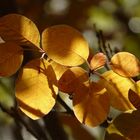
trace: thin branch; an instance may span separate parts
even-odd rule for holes
[[[40,135],[39,135],[35,132],[34,131],[26,122],[18,113],[16,109],[13,108],[9,109],[8,109],[5,107],[0,103],[0,107],[2,111],[6,113],[14,119],[22,124],[27,130],[28,131],[36,138],[39,140],[47,140],[45,138],[41,138]]]
[[[59,95],[57,97],[58,102],[65,108],[68,114],[74,115],[74,114],[71,108],[63,101]]]
[[[15,119],[14,118],[15,124],[16,125],[14,125],[12,130],[13,134],[15,140],[24,140],[22,134],[22,127],[20,123]]]
[[[99,31],[96,31],[96,35],[98,39],[99,49],[99,51],[104,53],[107,57],[108,62],[110,61],[111,57],[111,53],[109,49],[110,49],[112,48],[107,48],[111,46],[106,46],[106,42],[104,38],[102,30]],[[110,68],[108,64],[108,63],[105,65],[105,66],[107,70],[110,70]]]
[[[47,132],[49,132],[50,136],[52,140],[57,140],[55,139],[60,140],[67,140],[69,139],[65,131],[61,121],[59,120],[59,116],[57,112],[51,112],[45,116],[44,117],[43,119],[44,121]]]

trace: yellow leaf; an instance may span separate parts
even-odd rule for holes
[[[71,66],[75,66],[79,65],[83,63],[87,60],[89,53],[89,49],[87,41],[84,38],[80,32],[73,28],[69,26],[65,25],[57,25],[46,29],[44,31],[42,34],[42,44],[43,48],[47,53],[50,58],[58,63],[59,63],[62,65]]]
[[[0,44],[0,76],[10,76],[17,72],[17,71],[20,67],[22,63],[23,59],[23,52],[22,48],[18,45],[14,43],[8,42],[6,43],[4,43]]]
[[[55,72],[57,80],[59,80],[63,74],[68,68],[65,66],[59,64],[52,60],[50,60],[50,64],[51,64]]]
[[[100,68],[105,65],[105,64],[107,60],[106,55],[105,55],[102,53],[98,53],[94,55],[91,60],[90,63],[91,70],[96,70]]]
[[[136,108],[140,110],[140,81],[137,81],[135,85],[132,87],[131,88],[129,91],[129,95],[128,93],[129,97],[128,95],[130,101],[134,106]]]
[[[106,135],[105,136],[105,140],[139,140],[140,138],[140,120],[139,122],[140,118],[140,111],[136,110],[138,111],[132,111],[126,112],[118,116],[111,124],[107,129]]]
[[[1,18],[0,19],[0,36],[6,41],[10,41],[15,42],[21,45],[31,46],[35,45],[33,46],[38,46],[39,48],[40,39],[40,35],[38,30],[35,24],[29,19],[21,15],[15,14],[10,14],[5,16]]]
[[[110,104],[110,100],[109,95],[106,91],[106,89],[102,87],[103,86],[98,83],[93,83],[85,82],[85,83],[81,85],[77,88],[73,97],[73,99],[74,111],[75,115],[80,122],[85,124],[89,126],[96,126],[100,124],[106,119],[109,112]]]
[[[129,95],[128,93],[129,97],[128,95],[130,101],[133,105],[134,107],[140,110],[140,95],[134,91],[130,89],[129,91]]]
[[[44,59],[36,59],[34,60],[33,60],[28,63],[27,64],[20,73],[16,82],[16,96],[19,106],[20,109],[28,116],[34,120],[39,118],[50,112],[53,107],[55,104],[56,95],[58,91],[56,77],[53,69],[51,65]]]
[[[123,77],[115,73],[111,70],[109,71],[108,71],[102,74],[103,78],[101,78],[99,82],[104,85],[110,95],[111,101],[111,105],[115,108],[120,110],[123,111],[131,109],[134,109],[134,107],[130,102],[128,98],[128,92],[130,88],[134,86],[135,82],[132,79]]]
[[[88,78],[88,73],[83,69],[80,67],[74,67],[70,68],[66,71],[64,73],[61,77],[58,82],[59,90],[63,92],[69,93],[73,93],[78,86],[78,84],[82,84],[83,82],[88,81],[89,77]]]
[[[140,80],[136,82],[135,83],[131,88],[132,90],[139,94],[140,94]]]
[[[134,77],[140,74],[140,62],[133,54],[126,52],[120,52],[116,54],[111,58],[111,62],[110,65],[113,71],[122,76],[127,77]]]

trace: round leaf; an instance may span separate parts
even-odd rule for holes
[[[77,118],[80,122],[85,124],[89,126],[96,126],[102,123],[107,117],[109,110],[110,106],[110,102],[109,95],[106,91],[106,89],[102,87],[103,86],[97,83],[93,83],[85,82],[85,83],[81,85],[77,88],[73,97],[74,113]]]
[[[78,85],[84,83],[82,82],[88,81],[89,77],[88,78],[88,73],[83,69],[80,67],[73,67],[71,68],[70,68],[66,71],[64,73],[61,78],[60,78],[58,82],[59,90],[63,92],[69,93],[73,93],[78,86]]]
[[[0,44],[0,76],[10,76],[14,74],[20,67],[22,63],[23,59],[23,51],[21,47],[14,43],[8,42],[6,43],[4,43]]]
[[[103,85],[104,85],[110,95],[111,101],[111,105],[115,108],[120,110],[123,111],[131,109],[134,109],[134,107],[130,102],[128,98],[128,92],[130,88],[134,86],[135,82],[132,79],[123,77],[115,73],[112,70],[108,71],[102,74],[103,79],[102,77],[99,82]]]
[[[55,104],[56,95],[58,91],[57,85],[57,81],[52,66],[45,60],[43,60],[37,59],[33,60],[28,63],[27,64],[20,73],[16,82],[16,96],[19,106],[20,109],[28,116],[33,119],[37,119],[43,116],[51,111],[51,110]]]
[[[127,77],[134,77],[140,74],[140,62],[133,54],[126,52],[120,52],[116,54],[111,58],[111,62],[110,65],[113,71],[122,76]]]
[[[10,14],[5,16],[1,18],[0,19],[0,36],[6,41],[10,41],[15,42],[21,45],[31,46],[36,45],[34,46],[39,46],[40,40],[40,35],[38,30],[35,24],[29,19],[24,16],[16,14]]]
[[[71,66],[75,66],[79,65],[83,63],[87,60],[89,53],[89,49],[87,41],[84,38],[80,32],[73,28],[69,26],[65,25],[57,25],[46,29],[44,31],[42,34],[42,44],[43,48],[47,53],[49,57],[58,63],[59,63],[62,65]]]
[[[107,129],[106,135],[105,136],[105,140],[139,140],[140,138],[140,132],[139,134],[140,128],[140,111],[130,111],[125,113],[124,113],[118,116]]]
[[[105,65],[105,64],[107,60],[106,55],[105,55],[102,53],[98,53],[94,55],[91,60],[90,63],[91,70],[96,70],[100,68]]]

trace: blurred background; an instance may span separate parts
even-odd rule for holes
[[[0,17],[10,13],[16,13],[24,15],[32,20],[37,26],[40,32],[40,33],[47,27],[53,25],[62,24],[66,24],[72,26],[82,32],[85,37],[89,43],[89,45],[95,54],[98,50],[98,40],[96,36],[95,28],[102,30],[107,43],[109,43],[113,51],[114,50],[121,50],[130,52],[134,54],[140,59],[140,1],[138,0],[0,0]],[[47,125],[49,130],[54,129],[54,136],[50,135],[48,139],[53,140],[91,140],[103,140],[104,136],[104,128],[102,127],[91,128],[80,124],[74,117],[55,114],[55,115],[50,113],[47,117],[50,118],[46,121],[40,120],[38,122],[44,129]],[[1,111],[0,112],[0,140],[20,140],[21,138],[17,136],[17,132],[18,128],[13,119]],[[6,106],[11,107],[14,103],[14,76],[9,78],[0,78],[0,102]],[[21,132],[23,135],[23,139],[28,140],[35,140],[35,138],[22,127]],[[32,122],[30,119],[26,121]],[[66,96],[66,100],[68,100]]]

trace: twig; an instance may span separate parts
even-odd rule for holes
[[[47,140],[43,138],[39,138],[41,137],[35,132],[34,131],[26,122],[18,113],[16,109],[14,108],[8,109],[5,107],[0,103],[0,107],[2,111],[6,113],[14,119],[23,125],[27,130],[28,131],[36,138],[39,140]]]
[[[24,140],[22,134],[22,127],[20,123],[15,119],[14,118],[15,124],[12,130],[13,134],[15,140]]]
[[[68,140],[68,137],[64,130],[63,126],[59,119],[57,112],[51,112],[48,114],[43,118],[47,132],[49,132],[51,139],[52,140],[57,140],[55,139],[60,140]]]
[[[74,115],[74,114],[71,108],[63,101],[59,95],[57,97],[58,102],[65,108],[68,114]]]
[[[111,53],[108,47],[109,47],[111,46],[106,46],[106,42],[104,38],[102,30],[98,31],[96,31],[96,35],[98,39],[99,49],[99,51],[104,53],[107,57],[108,63],[110,61],[111,57]],[[106,69],[109,70],[110,70],[110,68],[108,64],[109,63],[105,64]],[[110,47],[110,49],[111,49],[111,48]],[[108,50],[109,50],[109,51],[108,52]]]

